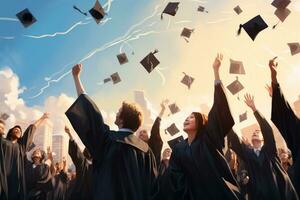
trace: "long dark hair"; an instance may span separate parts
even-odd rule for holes
[[[197,131],[197,137],[202,134],[200,133],[203,132],[208,122],[208,116],[204,114],[197,112],[192,112],[193,116],[194,115],[196,123]]]
[[[12,128],[10,129],[9,130],[7,134],[6,139],[11,141],[13,136],[13,131],[15,128],[19,128],[21,131],[21,137],[22,135],[22,130],[21,126],[17,125]]]

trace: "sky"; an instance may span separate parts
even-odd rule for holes
[[[257,107],[269,120],[270,116],[271,101],[265,89],[265,84],[270,83],[270,76],[267,64],[269,59],[278,56],[279,68],[278,79],[288,100],[292,103],[297,100],[300,93],[299,83],[300,71],[300,54],[291,56],[287,43],[299,42],[300,28],[299,30],[300,1],[293,0],[288,7],[292,12],[284,22],[279,24],[276,29],[270,28],[279,21],[274,14],[275,9],[269,0],[211,0],[207,1],[197,0],[181,0],[177,14],[173,17],[167,15],[161,20],[160,15],[168,1],[162,0],[100,0],[107,14],[99,25],[89,16],[85,16],[74,10],[73,4],[87,12],[94,4],[95,0],[34,1],[30,0],[22,1],[11,0],[0,3],[0,73],[1,87],[0,100],[6,102],[0,106],[3,111],[13,113],[10,119],[11,125],[17,121],[31,121],[43,112],[48,111],[53,113],[51,120],[60,124],[55,130],[62,129],[63,124],[58,121],[68,122],[64,117],[64,111],[74,102],[76,95],[70,71],[74,64],[81,62],[84,66],[82,78],[87,92],[95,101],[103,112],[108,123],[112,124],[115,113],[123,100],[133,101],[134,90],[143,90],[154,118],[159,111],[162,99],[169,99],[171,103],[176,102],[183,112],[172,116],[165,115],[162,125],[162,129],[174,122],[181,128],[183,120],[192,111],[201,111],[201,105],[211,106],[213,98],[213,81],[212,63],[218,51],[225,54],[220,73],[225,87],[237,77],[229,73],[229,59],[242,60],[247,74],[238,78],[246,88],[240,93],[241,100],[244,93],[249,92],[255,96]],[[251,112],[245,104],[227,91],[230,106],[236,122],[235,130],[237,130],[255,122]],[[270,27],[261,32],[253,42],[244,30],[238,38],[236,34],[239,25],[260,14]],[[139,63],[146,55],[156,49],[160,50],[156,55],[161,64],[150,74]],[[38,21],[33,25],[25,29],[14,15],[25,8],[29,9]],[[111,83],[101,84],[103,80],[115,72],[119,73],[122,81],[115,85]],[[183,77],[183,71],[196,79],[190,90],[180,82]],[[188,43],[180,35],[184,27],[195,29]],[[130,60],[127,64],[119,65],[116,55],[124,51]],[[249,119],[242,123],[238,123],[238,115],[248,110]],[[239,4],[243,11],[239,16],[232,9]],[[199,5],[204,6],[209,13],[196,12]],[[171,138],[164,135],[164,141]]]

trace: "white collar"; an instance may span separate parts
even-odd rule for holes
[[[259,148],[254,148],[252,149],[256,152],[257,151],[261,151],[261,147]]]
[[[119,131],[122,132],[129,132],[134,133],[131,129],[125,128],[120,128]]]

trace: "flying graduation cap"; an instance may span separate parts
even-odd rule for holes
[[[175,16],[177,12],[179,5],[180,2],[169,2],[163,11],[161,15],[161,19],[163,19],[163,14],[167,14],[173,16]]]
[[[299,42],[294,42],[296,43],[288,43],[288,45],[290,49],[291,55],[293,56],[299,53],[300,53],[300,46]]]
[[[183,72],[184,76],[182,80],[181,79],[181,83],[187,86],[189,90],[191,86],[194,81],[194,78],[190,76]]]
[[[104,84],[109,82],[112,81],[114,85],[115,84],[116,84],[122,81],[121,80],[121,79],[118,73],[118,72],[114,73],[108,78],[105,78],[103,81]]]
[[[165,128],[165,134],[169,134],[168,133],[172,136],[173,136],[180,132],[180,131],[175,124],[176,123],[172,123],[166,130]]]
[[[4,120],[5,122],[9,117],[10,116],[6,113],[2,113],[4,114],[1,114],[0,119]]]
[[[242,13],[243,11],[239,5],[235,6],[237,7],[233,7],[235,8],[233,10],[237,13],[235,14],[239,14],[238,15]]]
[[[156,67],[160,64],[160,61],[156,58],[154,54],[158,53],[158,50],[153,51],[155,52],[151,52],[141,61],[140,62],[144,68],[149,72],[147,73],[151,73],[155,68]]]
[[[232,59],[230,59],[230,69],[229,73],[232,74],[245,74],[245,70],[242,62],[241,61],[237,61]]]
[[[273,5],[275,8],[280,9],[284,9],[292,2],[289,0],[275,0],[270,4]]]
[[[168,141],[168,144],[172,150],[176,147],[175,146],[181,142],[185,141],[184,140],[183,136],[178,136],[180,137],[177,137],[173,139]]]
[[[74,4],[73,9],[74,9],[78,11],[80,13],[86,16],[87,16],[87,13],[83,11],[76,6]]]
[[[247,120],[247,112],[240,114],[239,117],[239,121],[240,123],[246,120]]]
[[[273,27],[273,29],[275,29],[281,20],[281,22],[284,22],[286,18],[290,15],[291,12],[288,8],[287,10],[287,6],[292,2],[289,0],[275,0],[270,4],[272,5],[276,8],[277,8],[275,12],[274,13],[277,17],[279,19],[278,23],[276,23]]]
[[[98,0],[97,0],[93,8],[90,9],[89,12],[96,22],[98,25],[104,17],[106,13],[105,12],[103,8],[99,2]]]
[[[172,103],[174,104],[170,104],[169,107],[169,108],[171,112],[172,115],[173,113],[173,115],[179,112],[180,112],[180,110],[176,103]]]
[[[242,90],[244,89],[244,87],[240,82],[238,79],[238,77],[236,77],[236,80],[232,82],[232,83],[227,86],[227,89],[232,93],[230,94],[234,95],[238,93]],[[239,95],[238,98],[239,100]]]
[[[208,13],[208,11],[204,9],[206,8],[202,6],[198,6],[197,11],[200,12],[204,12]]]
[[[247,33],[253,41],[254,41],[256,37],[260,32],[268,27],[268,26],[261,16],[259,15],[257,15],[257,16],[253,18],[244,24],[240,24],[239,30],[238,31],[238,35],[242,34],[241,33],[241,29],[243,28]]]
[[[36,19],[29,10],[30,9],[25,8],[27,9],[25,9],[18,13],[16,15],[19,20],[25,28],[29,27],[30,26],[36,22],[37,21]]]
[[[128,63],[128,59],[126,53],[120,53],[122,54],[118,54],[117,56],[118,62],[119,60],[120,65],[124,65],[122,64]]]
[[[190,42],[188,40],[191,36],[191,35],[194,31],[194,29],[184,28],[181,33],[181,37],[182,37],[187,41],[185,42]]]

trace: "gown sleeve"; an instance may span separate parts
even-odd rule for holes
[[[74,140],[69,140],[69,147],[68,152],[76,168],[76,173],[79,174],[81,172],[84,165],[85,158],[83,154],[77,144]]]
[[[224,139],[225,137],[229,132],[232,128],[234,124],[234,122],[228,103],[224,89],[222,83],[216,83],[215,85],[214,96],[214,103],[212,108],[209,113],[208,118],[207,133],[210,140],[212,144],[214,144],[216,148],[220,151],[221,151],[224,146]]]
[[[161,151],[163,146],[163,142],[160,135],[160,128],[161,118],[159,117],[157,117],[153,125],[151,130],[151,134],[148,143],[149,147],[151,148],[155,157],[157,165],[160,163],[161,157]]]
[[[33,124],[29,126],[25,131],[22,137],[20,138],[19,143],[24,151],[24,152],[28,152],[30,149],[31,144],[32,146],[34,134],[36,130],[36,126],[33,125]]]
[[[77,99],[71,107],[66,111],[66,115],[83,143],[89,151],[91,153],[92,157],[96,159],[100,157],[103,150],[110,139],[109,136],[109,128],[104,122],[101,113],[95,103],[86,95],[82,93]]]
[[[231,130],[228,135],[228,139],[230,147],[238,156],[238,157],[244,161],[246,161],[247,157],[246,152],[248,148],[246,144],[245,144],[241,141],[236,133],[232,130]]]
[[[300,120],[295,114],[287,101],[286,101],[279,84],[274,84],[273,82],[272,86],[273,90],[272,102],[272,106],[271,119],[278,129],[285,140],[289,149],[292,151],[293,156],[296,156],[300,148]]]

